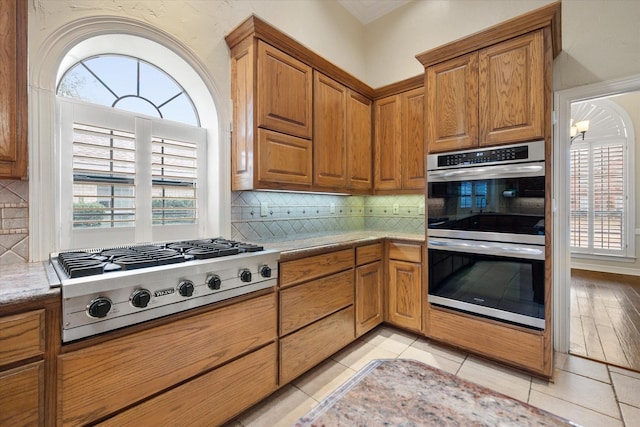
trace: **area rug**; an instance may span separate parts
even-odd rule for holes
[[[403,359],[381,359],[372,361],[357,373],[296,423],[294,427],[399,426],[405,427],[422,426],[519,426],[575,426],[578,425],[545,411],[416,361]]]

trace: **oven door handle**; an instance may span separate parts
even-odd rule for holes
[[[454,180],[488,179],[505,178],[545,176],[545,162],[540,162],[535,164],[515,164],[492,166],[478,166],[455,169],[439,170],[428,171],[428,182],[445,182]]]
[[[428,241],[428,249],[462,252],[472,254],[477,254],[518,258],[541,260],[545,260],[545,246],[521,245],[497,242],[486,242],[463,240],[458,240],[436,239],[430,238]]]

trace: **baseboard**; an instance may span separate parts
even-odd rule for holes
[[[585,264],[578,262],[571,262],[571,268],[574,269],[593,271],[608,273],[637,276],[640,276],[640,270],[634,268],[614,267],[610,266],[589,264]]]

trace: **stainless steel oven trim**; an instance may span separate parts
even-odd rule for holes
[[[475,165],[467,166],[463,168],[431,170],[427,172],[427,176],[428,182],[437,182],[464,181],[493,179],[510,178],[538,177],[545,176],[545,161],[533,163],[528,163],[496,165]]]
[[[448,298],[445,298],[429,294],[427,300],[431,303],[447,307],[463,310],[472,314],[479,314],[491,317],[537,328],[544,330],[545,328],[545,320],[543,319],[533,317],[483,306],[464,302]]]
[[[479,254],[513,258],[539,260],[545,261],[545,245],[531,245],[483,241],[455,239],[436,238],[428,237],[428,249],[461,252],[473,254]]]
[[[543,235],[517,234],[511,233],[487,232],[445,229],[427,229],[428,239],[435,238],[444,238],[468,240],[499,242],[515,242],[532,245],[545,245],[545,236]]]

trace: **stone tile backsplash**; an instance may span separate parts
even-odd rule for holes
[[[0,264],[4,264],[20,262],[26,262],[28,259],[28,182],[19,180],[0,180]]]
[[[246,191],[248,192],[232,192],[231,215],[231,238],[237,240],[260,241],[275,241],[291,238],[305,238],[348,231],[357,231],[366,229],[392,231],[411,233],[424,233],[425,217],[419,206],[424,207],[424,197],[419,195],[405,196],[349,196],[299,193]],[[394,204],[398,206],[394,214]]]

